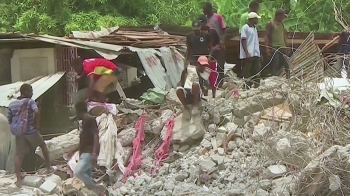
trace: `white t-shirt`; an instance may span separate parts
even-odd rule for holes
[[[247,42],[247,49],[249,54],[253,57],[260,57],[259,39],[258,34],[256,27],[251,27],[247,24],[246,24],[242,27],[241,31],[240,44],[240,59],[245,59],[246,57],[246,55],[243,49],[242,44],[242,38],[245,38]]]

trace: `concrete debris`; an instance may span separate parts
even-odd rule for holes
[[[181,113],[181,105],[173,88],[167,96],[167,102],[159,108],[150,107],[136,100],[122,104],[117,107],[119,116],[133,115],[127,122],[116,119],[116,123],[120,131],[116,137],[120,140],[119,148],[123,163],[126,167],[133,152],[132,144],[136,135],[135,122],[143,110],[148,115],[145,125],[145,140],[141,147],[142,161],[141,167],[122,182],[123,173],[120,168],[116,166],[106,172],[103,166],[93,174],[95,178],[108,184],[109,195],[155,195],[159,196],[176,195],[201,195],[205,196],[224,195],[240,196],[297,195],[350,195],[350,176],[346,171],[350,171],[350,145],[342,147],[348,143],[343,142],[338,145],[332,146],[342,140],[330,140],[340,129],[335,128],[331,135],[322,135],[322,131],[328,128],[330,122],[320,122],[315,125],[306,124],[319,114],[310,112],[316,104],[316,99],[305,97],[310,91],[314,92],[317,86],[302,87],[300,83],[287,82],[283,79],[278,77],[272,77],[263,81],[260,87],[247,90],[237,88],[244,83],[233,75],[231,79],[226,82],[220,91],[221,95],[212,102],[202,101],[202,115],[192,116],[192,120],[184,120]],[[80,192],[88,196],[88,191],[80,181],[73,178],[62,181],[59,176],[53,175],[49,177],[31,176],[25,176],[26,185],[23,191],[19,191],[13,184],[15,180],[14,176],[10,176],[0,173],[0,194],[25,194],[29,195],[34,193],[51,195],[70,192],[78,196]],[[77,149],[79,141],[79,133],[76,129],[69,133],[52,139],[47,142],[52,159],[59,159],[64,154]],[[293,118],[281,120],[274,113],[279,114],[289,109],[281,107],[278,112],[274,110],[278,107],[272,107],[287,102],[293,115]],[[168,120],[174,117],[173,133],[170,140],[166,134],[169,128]],[[109,163],[116,163],[116,155],[111,151],[109,157],[114,160]],[[240,96],[232,96],[233,89],[238,89]],[[343,124],[350,119],[344,117],[345,121],[341,121],[336,125]],[[110,142],[111,147],[115,148],[117,144]],[[323,141],[328,141],[327,146]],[[308,137],[305,133],[310,133]]]
[[[119,138],[121,143],[123,147],[130,146],[135,137],[137,132],[135,128],[128,128],[123,130],[118,134],[118,138]]]

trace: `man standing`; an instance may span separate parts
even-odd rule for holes
[[[265,41],[267,49],[267,53],[268,55],[273,57],[272,63],[273,69],[273,75],[278,76],[281,74],[281,69],[284,68],[286,73],[287,78],[290,78],[290,73],[289,66],[285,58],[284,59],[284,55],[287,55],[288,51],[287,44],[287,35],[283,22],[285,18],[285,12],[283,9],[279,9],[275,12],[275,16],[274,19],[268,22],[266,26],[265,37]]]
[[[34,151],[39,146],[42,150],[43,154],[46,164],[46,173],[50,174],[54,172],[56,168],[52,167],[50,163],[49,152],[47,146],[39,132],[40,124],[40,117],[39,110],[35,102],[32,98],[33,92],[32,86],[28,84],[23,84],[20,88],[20,97],[16,100],[10,103],[8,110],[8,120],[11,126],[11,131],[16,137],[16,153],[14,163],[17,180],[16,184],[19,188],[22,186],[22,182],[21,167],[24,155]]]
[[[104,187],[101,185],[97,185],[92,176],[92,172],[95,166],[97,166],[97,158],[99,154],[99,147],[100,149],[99,140],[99,135],[98,128],[95,117],[91,116],[87,111],[87,103],[83,101],[79,101],[81,102],[76,103],[75,107],[78,119],[82,121],[82,130],[80,130],[79,155],[80,153],[78,164],[75,171],[75,176],[83,182],[87,188],[92,190],[98,194],[102,194],[104,191]]]
[[[260,62],[261,58],[259,43],[258,33],[256,27],[258,21],[261,17],[255,12],[250,12],[248,15],[248,23],[243,26],[242,28],[240,40],[240,58],[243,62],[242,72],[245,79],[249,79],[246,84],[246,88],[247,87],[251,88],[253,83],[250,77],[254,78],[253,80],[258,87],[260,83],[260,80],[258,75],[261,68]]]
[[[96,58],[83,60],[79,57],[72,61],[72,67],[78,75],[77,79],[81,79],[84,74],[88,77],[89,84],[88,87],[87,100],[85,101],[90,101],[93,97],[97,100],[94,101],[106,102],[106,99],[104,93],[105,88],[109,85],[114,83],[118,81],[117,75],[120,73],[121,69],[111,61],[101,58]]]
[[[219,87],[221,87],[223,83],[224,74],[225,58],[225,52],[226,54],[225,48],[226,28],[227,28],[225,22],[223,18],[220,14],[216,13],[214,13],[212,4],[210,2],[206,2],[203,7],[203,13],[206,15],[207,19],[207,24],[209,28],[216,30],[220,38],[220,45],[221,45],[220,49],[219,56],[217,59],[218,64],[218,68],[219,78],[218,76],[219,83]]]
[[[187,48],[185,62],[190,64],[195,65],[197,64],[197,60],[200,56],[205,55],[209,55],[210,52],[212,47],[211,46],[211,41],[210,36],[207,30],[203,31],[201,30],[202,26],[202,22],[198,20],[193,22],[192,27],[193,31],[186,35],[186,42]]]
[[[251,12],[259,13],[259,2],[257,1],[252,1],[249,5],[249,11],[242,14],[240,20],[239,32],[241,32],[241,28],[246,24],[247,24],[248,18],[248,14]]]

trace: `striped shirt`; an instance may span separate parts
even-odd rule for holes
[[[35,127],[34,116],[35,111],[39,110],[34,100],[32,99],[30,99],[28,103],[28,114],[27,127],[27,131],[25,135],[28,135],[36,133],[38,131]],[[13,119],[15,117],[16,117],[18,111],[22,105],[28,99],[26,98],[20,98],[16,100],[12,102],[11,102],[8,108],[8,119],[11,123]]]

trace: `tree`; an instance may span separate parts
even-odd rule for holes
[[[68,34],[74,30],[98,30],[100,26],[107,27],[129,25],[143,25],[165,23],[183,25],[190,25],[192,20],[201,12],[201,6],[202,0],[150,0],[138,1],[116,0],[63,0],[59,1],[53,0],[19,0],[15,1],[5,0],[0,1],[0,31],[4,32],[19,31],[23,33],[37,33],[57,35],[60,36]],[[274,12],[277,8],[282,8],[290,10],[289,16],[284,25],[291,31],[298,31],[307,32],[311,31],[324,32],[336,32],[341,30],[341,26],[335,22],[332,0],[274,0],[262,0],[260,14],[262,18],[258,27],[259,29],[263,29],[267,21],[273,18]],[[229,27],[238,27],[239,19],[241,14],[247,11],[250,0],[213,0],[212,2],[217,11],[224,16]],[[340,7],[346,12],[350,11],[350,1],[335,0]]]

